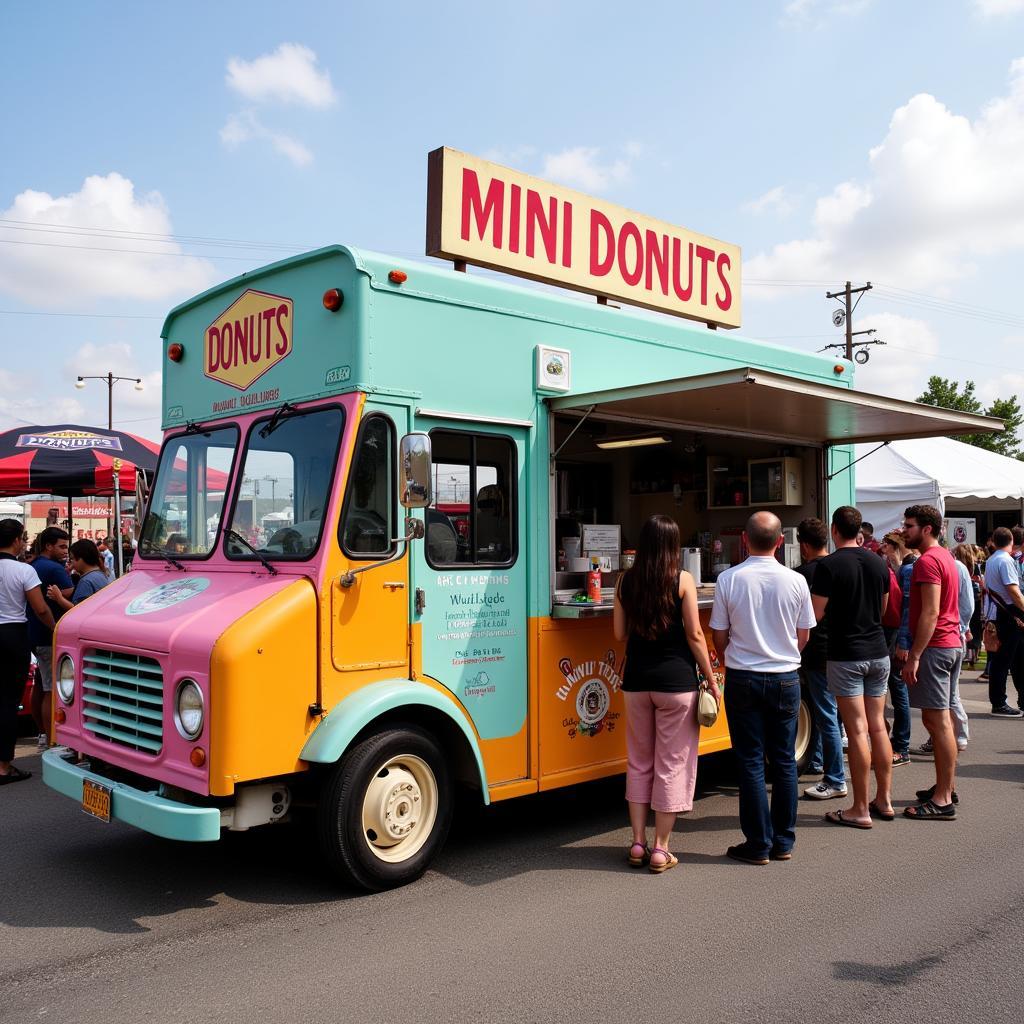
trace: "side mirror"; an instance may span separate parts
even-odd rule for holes
[[[431,442],[428,434],[421,432],[414,432],[403,436],[400,443],[400,487],[399,494],[401,505],[407,509],[425,508],[430,505],[432,498],[431,488],[432,468]]]

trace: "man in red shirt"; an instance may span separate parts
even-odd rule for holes
[[[911,705],[920,709],[934,749],[936,784],[929,790],[918,791],[919,805],[905,808],[905,817],[918,820],[952,820],[956,818],[954,782],[957,751],[954,727],[950,710],[962,662],[958,607],[959,581],[955,560],[949,551],[939,545],[943,517],[935,507],[915,504],[905,510],[903,527],[907,545],[920,552],[911,575],[909,622],[912,644],[902,674],[908,686]]]

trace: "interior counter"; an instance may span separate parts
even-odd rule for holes
[[[603,601],[599,604],[573,601],[571,593],[556,592],[553,604],[551,617],[555,619],[589,619],[611,615],[613,610],[614,588],[604,588],[602,592]],[[712,583],[697,588],[698,609],[710,609],[713,603],[715,588]]]

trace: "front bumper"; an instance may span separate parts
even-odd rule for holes
[[[42,754],[44,783],[64,795],[80,803],[82,799],[82,782],[86,779],[111,789],[111,819],[120,821],[164,838],[194,842],[215,841],[221,837],[221,811],[215,807],[196,807],[159,796],[156,792],[148,792],[107,778],[72,762],[73,753],[67,748],[55,747]]]

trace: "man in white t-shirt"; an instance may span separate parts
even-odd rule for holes
[[[762,866],[771,859],[790,860],[795,839],[798,777],[795,758],[795,743],[800,697],[800,653],[816,623],[807,581],[781,564],[774,555],[782,540],[782,523],[773,513],[763,511],[752,514],[744,532],[750,555],[744,562],[725,571],[717,580],[710,622],[715,646],[726,667],[725,705],[734,749],[740,768],[739,798],[741,827],[746,842],[727,848],[729,858]],[[773,787],[770,808],[766,790],[765,763],[767,757]]]
[[[31,566],[18,560],[25,547],[24,527],[18,520],[5,519],[0,522],[0,786],[28,779],[31,774],[12,765],[17,731],[17,713],[30,665],[30,648],[26,610],[26,600],[40,622],[52,632],[55,625],[53,615],[43,597],[40,578]]]

